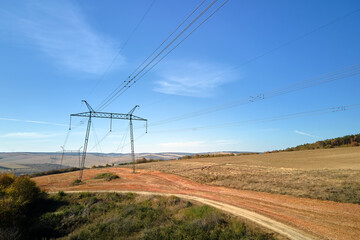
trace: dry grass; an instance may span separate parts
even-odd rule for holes
[[[345,148],[314,150],[294,152],[286,152],[267,154],[229,157],[197,159],[179,160],[155,163],[139,164],[137,168],[152,170],[156,170],[179,175],[195,181],[212,185],[241,189],[283,194],[300,197],[304,197],[343,202],[360,203],[360,147]]]

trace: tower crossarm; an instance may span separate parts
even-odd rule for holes
[[[128,114],[115,113],[101,112],[96,112],[84,99],[83,101],[89,109],[89,112],[76,113],[70,115],[70,119],[69,130],[71,130],[71,121],[72,117],[87,117],[88,121],[83,150],[81,157],[80,154],[80,149],[79,152],[79,163],[80,172],[78,180],[82,181],[83,171],[85,166],[85,162],[88,143],[90,131],[91,124],[93,118],[105,118],[110,119],[110,133],[112,130],[112,119],[118,119],[129,120],[130,126],[130,132],[131,154],[133,162],[133,171],[135,174],[135,156],[134,147],[133,124],[133,120],[144,121],[146,122],[146,134],[147,132],[147,119],[146,119],[133,115],[133,111],[140,106],[136,105]],[[63,149],[63,156],[65,151],[64,149]]]
[[[81,113],[71,114],[71,117],[89,117],[91,116],[93,118],[104,118],[121,119],[130,120],[130,116],[133,120],[147,121],[148,120],[134,115],[117,113],[98,112],[85,112]]]

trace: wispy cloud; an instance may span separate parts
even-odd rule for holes
[[[21,122],[29,123],[42,124],[46,125],[61,126],[70,126],[66,124],[54,123],[41,121],[27,120],[18,119],[8,118],[4,118],[0,117],[0,120],[6,121]]]
[[[296,130],[294,130],[294,133],[301,135],[302,135],[314,138],[319,138],[321,137],[315,136],[311,134]]]
[[[29,40],[35,44],[36,48],[47,55],[59,65],[68,69],[95,75],[103,74],[117,53],[115,46],[116,43],[111,39],[93,28],[89,23],[79,7],[72,2],[68,1],[25,1],[16,8],[8,9],[7,12],[3,8],[1,20],[3,29],[6,23],[13,33],[21,38]],[[118,64],[123,63],[124,57],[120,55],[117,59]]]
[[[36,139],[49,138],[57,136],[57,134],[47,134],[35,132],[17,132],[13,133],[8,133],[1,136],[3,138],[11,138],[20,139],[18,138],[25,139],[23,138],[30,139]]]
[[[168,64],[165,70],[160,70],[160,80],[155,83],[154,91],[160,92],[165,94],[198,97],[209,97],[215,95],[219,87],[229,82],[234,81],[235,77],[235,73],[224,72],[228,69],[228,67],[224,67],[218,64],[192,61],[193,62],[187,62],[179,61]]]

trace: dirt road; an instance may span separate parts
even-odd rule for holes
[[[77,176],[77,172],[62,174],[45,176],[34,178],[39,186],[49,191],[54,192],[61,190],[68,191],[120,191],[149,192],[159,194],[169,194],[194,200],[219,208],[252,221],[260,225],[291,239],[359,239],[360,233],[360,205],[340,203],[265,193],[231,189],[200,184],[178,176],[153,171],[139,170],[136,174],[132,174],[130,169],[118,168],[109,168],[107,169],[94,169],[84,171],[83,179],[87,184],[76,186],[70,186],[72,182]],[[93,179],[94,176],[103,172],[111,172],[120,176],[120,179],[109,182],[105,182]]]

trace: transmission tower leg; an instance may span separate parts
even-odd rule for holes
[[[81,153],[79,149],[78,154],[78,158],[79,170],[81,166]]]
[[[135,173],[135,159],[134,144],[133,131],[133,127],[132,120],[130,117],[130,133],[131,149],[131,153],[133,165],[133,173]]]
[[[63,150],[61,158],[60,169],[62,169],[63,162],[64,154],[65,151],[63,147]]]
[[[83,150],[83,151],[80,167],[80,171],[79,180],[81,181],[82,179],[84,167],[85,163],[87,147],[88,143],[89,136],[91,124],[91,115],[90,115],[87,126],[87,129],[85,139]]]

